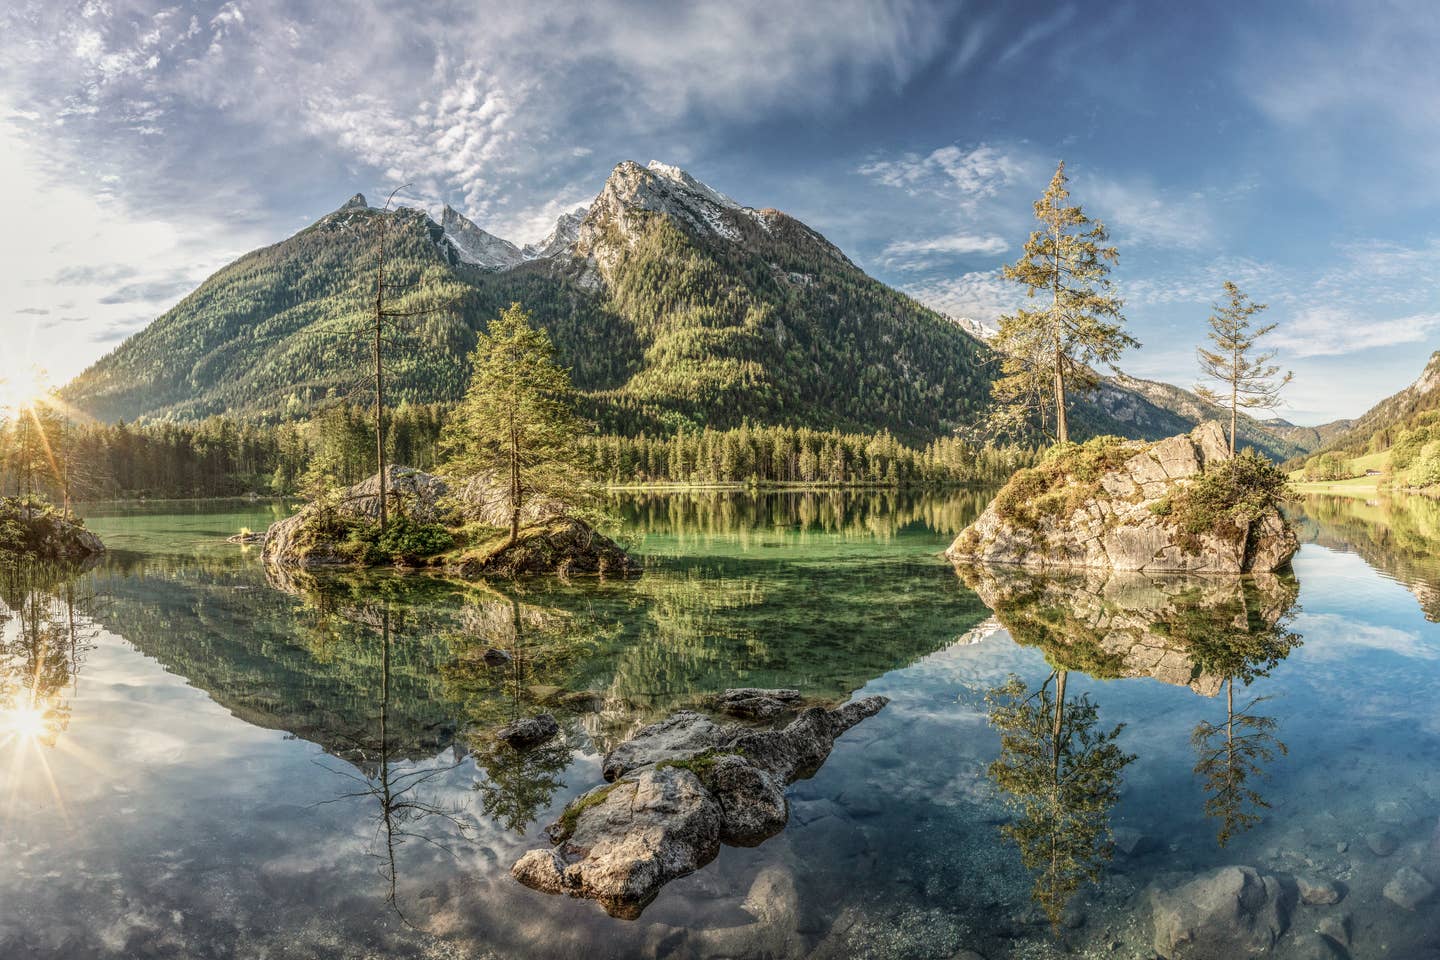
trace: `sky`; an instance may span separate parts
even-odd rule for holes
[[[1416,3],[1042,3],[939,0],[668,0],[345,2],[329,0],[201,0],[176,5],[148,0],[9,0],[0,11],[0,181],[7,187],[0,241],[0,375],[19,382],[37,364],[58,384],[115,347],[240,253],[285,238],[363,190],[373,201],[408,181],[405,201],[436,210],[447,201],[489,231],[521,244],[543,238],[558,213],[589,202],[619,160],[671,162],[749,206],[781,208],[822,232],[871,274],[944,311],[992,324],[1024,295],[998,271],[1016,258],[1033,222],[1032,203],[1064,159],[1074,201],[1108,226],[1121,257],[1113,276],[1140,348],[1121,358],[1125,372],[1192,387],[1207,317],[1227,278],[1267,305],[1280,362],[1295,373],[1279,415],[1306,425],[1354,415],[1414,380],[1440,339],[1440,5]]]

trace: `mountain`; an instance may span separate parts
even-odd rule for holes
[[[1417,379],[1405,388],[1381,401],[1357,419],[1350,421],[1339,421],[1347,426],[1329,438],[1317,453],[1337,451],[1356,456],[1389,449],[1403,433],[1424,425],[1440,424],[1440,373],[1440,351],[1435,351]]]
[[[506,304],[519,300],[548,331],[592,414],[606,431],[664,433],[699,425],[779,424],[871,432],[884,430],[917,444],[977,422],[987,411],[996,356],[978,336],[869,276],[819,233],[778,210],[747,207],[671,165],[617,164],[592,204],[562,216],[546,241],[522,248],[485,231],[448,206],[437,223],[419,209],[375,210],[360,196],[284,241],[247,254],[207,279],[196,291],[84,372],[64,390],[70,403],[100,419],[193,418],[224,412],[274,419],[301,416],[326,399],[366,400],[365,323],[380,218],[387,218],[387,275],[404,294],[396,307],[425,311],[405,325],[387,366],[394,401],[454,401],[464,389],[476,334]],[[1155,437],[1188,429],[1191,422],[1123,385],[1112,385],[1112,397],[1076,403],[1075,432]]]

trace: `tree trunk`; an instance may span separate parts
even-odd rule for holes
[[[384,445],[384,407],[382,354],[383,306],[383,286],[385,226],[383,216],[381,222],[381,236],[378,254],[374,325],[373,350],[375,400],[376,405],[374,426],[379,490],[379,525],[382,533],[386,530],[388,519],[388,495]]]
[[[509,541],[507,545],[514,545],[518,540],[518,535],[522,503],[522,494],[519,470],[519,448],[518,437],[513,424],[510,431],[510,501],[511,509]]]

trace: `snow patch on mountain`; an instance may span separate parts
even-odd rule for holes
[[[579,206],[574,210],[560,216],[550,234],[538,244],[526,244],[521,251],[526,260],[551,258],[568,251],[575,243],[578,238],[580,226],[589,211],[589,207]]]
[[[972,336],[981,341],[988,343],[999,333],[998,328],[969,317],[945,314],[953,323]]]
[[[462,261],[479,266],[483,269],[498,271],[506,270],[524,261],[526,257],[514,244],[486,232],[448,205],[443,208],[441,226],[445,235]]]

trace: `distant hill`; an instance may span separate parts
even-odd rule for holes
[[[1440,423],[1440,351],[1435,351],[1417,379],[1405,388],[1381,401],[1357,419],[1344,422],[1346,427],[1331,437],[1317,452],[1339,451],[1353,457],[1387,450],[1408,430],[1414,430],[1423,425]]]
[[[387,218],[389,277],[407,286],[401,307],[424,309],[389,356],[394,400],[453,401],[461,395],[476,334],[508,302],[521,301],[550,333],[593,415],[607,431],[666,433],[691,426],[733,427],[745,422],[890,433],[917,444],[981,421],[988,409],[996,356],[981,337],[866,274],[820,234],[780,211],[743,206],[673,166],[618,164],[591,205],[563,215],[546,241],[522,248],[492,235],[447,207],[439,224],[419,210],[379,211],[359,196],[285,241],[242,256],[75,379],[64,391],[70,403],[100,419],[199,418],[218,412],[273,419],[302,416],[328,398],[366,399],[364,319],[380,218]],[[1156,437],[1189,429],[1196,419],[1159,384],[1129,380],[1110,384],[1097,398],[1078,399],[1073,417],[1077,432]],[[1300,451],[1256,427],[1256,445],[1279,457]]]

